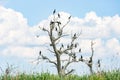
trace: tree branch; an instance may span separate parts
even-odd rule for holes
[[[64,75],[66,75],[66,76],[70,74],[75,70],[73,69],[72,69]]]
[[[41,55],[42,59],[45,60],[50,61],[48,62],[55,64],[53,65],[57,66],[56,62],[53,61],[48,58],[48,57]]]

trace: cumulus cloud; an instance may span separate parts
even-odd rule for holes
[[[4,50],[1,50],[0,54],[6,54],[8,56],[12,54],[12,55],[17,56],[19,55],[17,54],[22,55],[19,57],[28,57],[26,56],[30,57],[33,53],[31,52],[34,52],[32,48],[26,47],[24,46],[32,46],[36,45],[36,43],[40,44],[39,43],[34,34],[32,34],[32,32],[29,25],[28,26],[27,20],[21,13],[8,8],[8,9],[1,6],[0,7],[0,47]]]
[[[49,19],[44,20],[32,27],[29,26],[27,22],[27,19],[22,15],[23,14],[12,9],[2,7],[1,5],[0,7],[0,45],[1,49],[2,49],[0,54],[4,55],[5,56],[13,55],[19,57],[33,57],[40,49],[45,50],[40,47],[46,46],[46,44],[50,43],[49,39],[44,32],[40,31],[39,27],[38,26],[44,27],[49,29],[49,22],[53,16],[52,15],[47,18]],[[79,45],[82,49],[83,53],[91,53],[90,43],[92,39],[95,43],[94,47],[95,53],[95,55],[94,55],[96,59],[98,58],[102,58],[109,55],[116,53],[120,53],[120,43],[119,39],[120,39],[118,35],[120,35],[120,16],[118,15],[112,16],[114,17],[109,16],[99,17],[96,13],[92,11],[87,13],[84,18],[81,18],[72,16],[70,23],[69,23],[65,29],[65,33],[72,33],[76,32],[80,33],[82,30],[82,33],[79,40],[77,41],[81,44]],[[61,21],[62,21],[63,25],[70,15],[69,13],[63,12],[59,12],[61,16],[60,22]],[[65,43],[70,41],[70,39],[66,38],[62,41],[60,42],[65,42]],[[39,38],[36,37],[36,35],[39,35]]]

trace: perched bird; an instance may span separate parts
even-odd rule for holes
[[[92,57],[90,57],[89,63],[92,63]]]
[[[75,44],[75,48],[77,48],[77,44]]]
[[[51,46],[53,46],[52,42],[50,45]]]
[[[51,21],[50,22],[50,29],[53,30],[55,26],[54,27],[55,22]]]
[[[60,14],[58,12],[58,16],[60,19]]]
[[[81,48],[80,47],[79,52],[81,52]]]
[[[76,39],[77,38],[76,33],[75,33],[73,37],[73,39]]]
[[[76,37],[76,33],[75,32],[74,37]]]
[[[56,12],[56,9],[54,9],[53,14],[57,13]]]
[[[62,31],[61,30],[58,32],[58,36],[61,36],[62,35]]]
[[[76,56],[74,52],[73,57],[73,59],[76,60]]]
[[[46,56],[42,56],[42,60],[43,58],[44,60],[48,58]]]
[[[83,61],[83,56],[81,54],[80,61]]]
[[[59,27],[61,23],[62,22],[57,21],[56,23],[57,23]]]
[[[54,24],[56,22],[50,21],[50,25]]]
[[[68,19],[71,19],[71,16],[69,16]]]
[[[98,60],[97,65],[98,63],[98,67],[100,67],[100,60]]]
[[[41,55],[41,51],[40,50],[39,55]]]
[[[46,29],[44,28],[41,29],[44,31],[46,31]]]
[[[64,48],[64,45],[62,43],[61,47]]]
[[[71,47],[73,47],[73,44],[71,44]]]
[[[67,45],[67,48],[69,48],[69,45]]]
[[[81,59],[83,59],[83,56],[81,54]]]
[[[56,26],[55,31],[57,31],[57,27]]]

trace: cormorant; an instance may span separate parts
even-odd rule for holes
[[[41,55],[41,51],[40,50],[39,55]]]
[[[60,19],[60,14],[58,12],[58,16]]]
[[[54,9],[53,14],[55,14],[56,10],[57,9]]]
[[[68,19],[71,19],[71,17],[70,15]]]

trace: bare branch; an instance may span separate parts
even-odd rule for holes
[[[55,64],[53,65],[57,66],[56,62],[55,62],[51,60],[46,56],[41,55],[43,60],[45,60],[50,61],[48,62]]]
[[[62,28],[63,29],[70,21],[71,17],[72,16],[68,17],[68,21],[66,23]]]
[[[49,49],[48,49],[50,52],[55,53],[55,52]]]
[[[74,69],[71,69],[70,71],[65,74],[66,76],[72,73],[73,71],[74,73]]]
[[[43,27],[43,28],[39,26],[40,29],[48,33],[49,34],[50,33],[49,30],[48,30]]]

